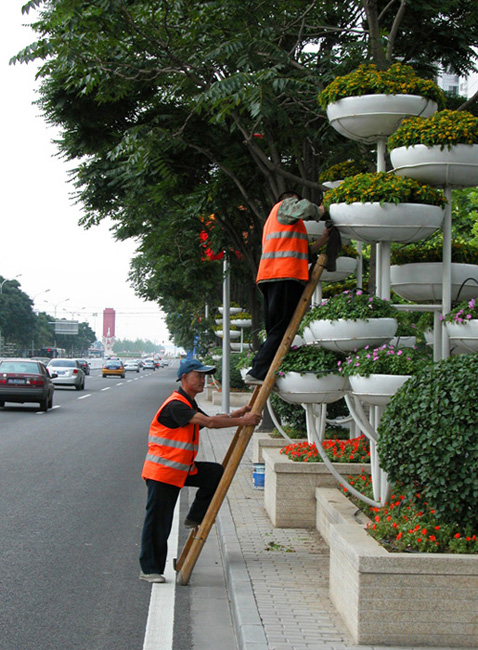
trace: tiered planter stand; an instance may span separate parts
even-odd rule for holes
[[[457,187],[468,187],[478,185],[478,145],[454,145],[450,148],[442,148],[438,146],[428,147],[424,145],[416,145],[412,147],[400,147],[391,151],[391,160],[397,174],[411,177],[417,180],[438,186],[443,186],[447,200],[443,228],[442,292],[441,297],[443,316],[451,310],[452,292],[452,266],[451,243],[452,208],[452,188]],[[443,326],[442,337],[442,358],[450,355],[450,345],[447,330]]]

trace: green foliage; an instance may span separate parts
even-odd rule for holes
[[[313,373],[318,376],[338,372],[338,364],[339,360],[343,359],[343,355],[337,353],[318,346],[308,345],[290,349],[284,358],[278,371],[279,377],[289,372],[294,372],[302,374],[309,373]]]
[[[385,345],[372,349],[368,346],[347,357],[345,361],[339,365],[339,370],[343,376],[348,376],[358,375],[367,377],[373,374],[410,375],[417,373],[426,366],[432,363],[430,352],[425,348],[399,348],[389,345]]]
[[[441,232],[433,235],[430,239],[420,242],[413,243],[405,245],[393,245],[391,255],[391,262],[398,265],[410,263],[438,262],[442,262],[443,258],[443,236]],[[463,237],[454,236],[451,243],[452,253],[452,261],[456,263],[478,264],[478,244],[471,243]]]
[[[429,147],[439,145],[441,149],[450,148],[457,144],[478,144],[478,118],[466,111],[459,111],[443,110],[435,113],[429,117],[412,117],[405,119],[395,133],[389,137],[387,142],[388,150],[404,146],[409,147],[420,143]]]
[[[347,177],[362,173],[369,172],[369,164],[363,160],[347,160],[342,162],[335,164],[321,172],[319,175],[319,180],[321,183],[326,182],[342,180]]]
[[[426,368],[408,380],[394,396],[385,411],[378,429],[379,435],[378,449],[382,468],[387,472],[391,481],[403,483],[404,493],[412,498],[418,491],[436,512],[444,522],[463,526],[478,526],[478,480],[476,470],[478,459],[478,443],[476,433],[478,425],[478,385],[476,381],[478,370],[478,354],[453,356]]]
[[[395,63],[386,70],[378,70],[376,65],[372,64],[368,65],[363,64],[351,73],[338,77],[319,94],[319,103],[324,109],[329,104],[347,97],[371,94],[400,94],[419,95],[435,101],[441,107],[445,105],[445,98],[443,92],[432,80],[419,78],[411,66]]]
[[[283,400],[276,394],[271,394],[270,398],[273,409],[276,415],[279,419],[283,427],[290,427],[295,430],[301,432],[298,436],[303,438],[307,437],[306,418],[305,411],[301,405],[288,403]]]
[[[370,202],[389,203],[409,203],[426,204],[444,207],[446,201],[443,192],[428,185],[424,185],[413,179],[386,172],[377,172],[360,174],[346,178],[340,186],[325,193],[324,204],[328,209],[331,204],[342,203]]]
[[[321,305],[314,307],[307,312],[304,317],[301,324],[301,330],[314,320],[336,320],[341,319],[354,320],[358,320],[374,318],[397,318],[398,311],[391,303],[376,296],[371,296],[360,290],[354,291],[346,291],[335,295],[327,300],[323,300]]]

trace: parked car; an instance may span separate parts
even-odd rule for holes
[[[0,407],[5,407],[5,402],[24,403],[38,402],[42,411],[46,411],[53,406],[53,398],[55,387],[46,367],[42,362],[23,359],[5,359],[0,362]]]
[[[125,369],[123,364],[121,360],[117,359],[113,360],[108,360],[104,362],[102,369],[102,377],[105,378],[108,376],[120,376],[121,378],[125,378]]]
[[[89,364],[87,360],[82,358],[78,358],[80,359],[76,359],[80,365],[80,366],[85,374],[85,375],[89,375],[90,373],[90,368]]]
[[[136,360],[129,360],[124,363],[124,370],[127,371],[134,371],[138,373],[140,372],[140,365],[138,361]]]
[[[47,368],[51,375],[53,381],[56,386],[74,386],[76,390],[84,390],[85,386],[85,375],[79,363],[76,359],[60,358],[52,359],[48,365]]]
[[[153,360],[155,359],[144,359],[143,362],[143,366],[145,369],[149,369],[156,370],[156,362]]]

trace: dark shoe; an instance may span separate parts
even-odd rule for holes
[[[164,575],[155,573],[147,574],[143,573],[143,571],[140,571],[139,579],[142,580],[152,583],[165,583],[166,581]]]
[[[197,527],[201,524],[193,521],[187,518],[184,520],[184,524],[185,528],[190,529],[192,529]]]
[[[261,385],[265,382],[263,381],[265,380],[254,377],[251,373],[247,373],[244,379],[244,383],[247,385]]]

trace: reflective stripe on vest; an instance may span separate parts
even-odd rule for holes
[[[188,475],[195,475],[197,471],[194,460],[198,452],[199,442],[199,426],[190,423],[185,426],[172,429],[166,427],[158,422],[158,417],[167,404],[175,400],[179,400],[191,407],[190,402],[176,390],[160,407],[151,424],[148,440],[148,452],[143,467],[142,478],[151,479],[178,486],[183,487]]]
[[[308,271],[308,238],[306,229],[302,219],[291,225],[283,225],[276,219],[280,203],[273,207],[264,227],[262,243],[262,253],[256,280],[258,282],[274,279],[292,279],[307,281],[309,276]]]

